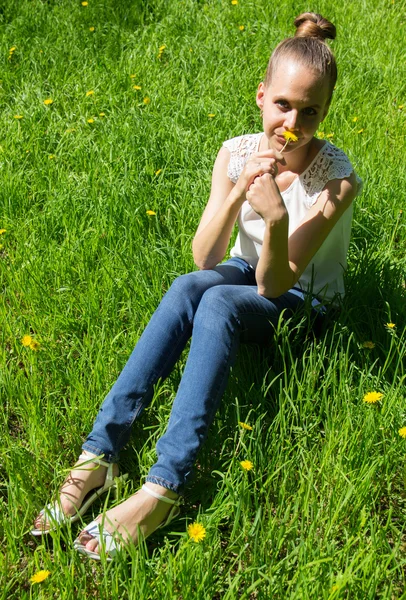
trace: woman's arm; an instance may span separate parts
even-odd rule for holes
[[[256,179],[250,187],[246,197],[253,208],[264,219],[266,227],[261,254],[256,271],[256,277],[259,294],[268,297],[278,297],[293,287],[336,223],[351,204],[357,192],[357,184],[354,172],[349,178],[332,180],[328,183],[316,202],[310,209],[306,217],[289,237],[288,235],[289,217],[276,183],[269,174]]]
[[[224,259],[231,236],[232,231],[243,203],[246,199],[246,191],[256,177],[269,173],[274,169],[275,157],[281,158],[279,154],[271,150],[253,154],[245,166],[236,184],[232,183],[226,174],[230,158],[230,151],[223,147],[219,152],[213,168],[211,192],[208,202],[204,211],[192,244],[194,261],[197,267],[201,269],[211,269]]]

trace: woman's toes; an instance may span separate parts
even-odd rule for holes
[[[96,552],[98,547],[98,543],[97,539],[93,538],[85,544],[86,549],[92,552]]]

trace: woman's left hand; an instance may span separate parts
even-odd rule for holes
[[[271,174],[267,173],[266,174],[256,177],[250,186],[246,194],[246,199],[255,212],[262,217],[266,224],[271,224],[283,220],[287,215],[287,211],[277,185],[274,178]]]

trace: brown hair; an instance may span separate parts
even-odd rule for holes
[[[324,40],[328,38],[335,39],[336,35],[336,28],[331,22],[316,13],[306,12],[298,16],[295,20],[296,32],[294,37],[286,39],[279,43],[271,55],[266,72],[265,85],[267,86],[271,83],[272,76],[282,58],[293,58],[297,60],[307,67],[315,71],[329,80],[330,92],[332,94],[337,78],[337,68],[335,58],[331,50]]]

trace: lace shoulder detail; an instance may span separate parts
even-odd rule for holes
[[[306,200],[309,206],[315,203],[322,190],[328,182],[334,179],[342,179],[350,176],[354,169],[350,161],[344,152],[327,141],[308,168],[302,173],[300,177],[302,184],[307,196]],[[362,181],[357,175],[358,189],[359,194],[362,187]]]
[[[247,161],[251,154],[257,151],[260,139],[263,134],[261,132],[256,134],[249,134],[233,138],[224,142],[223,146],[229,150],[231,155],[227,171],[227,175],[232,182],[236,183]]]

